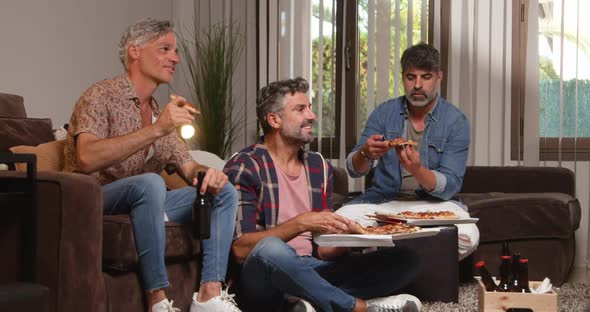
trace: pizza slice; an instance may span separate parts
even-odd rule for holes
[[[408,140],[402,137],[399,137],[388,141],[389,147],[405,146],[408,145],[413,146],[417,146],[418,144],[418,143],[412,140]]]
[[[376,213],[376,218],[389,218],[418,219],[459,219],[460,217],[452,211],[429,211],[421,212],[403,211],[396,214],[380,214]]]
[[[402,223],[396,223],[392,224],[388,224],[375,226],[369,226],[364,228],[367,234],[387,235],[398,234],[402,234],[413,233],[419,231],[420,227],[409,225]]]
[[[182,101],[179,106],[182,107],[183,107],[192,114],[196,115],[200,115],[200,111],[194,107],[195,106],[187,101]],[[171,94],[170,97],[171,100],[175,100],[178,96],[174,94]]]
[[[420,227],[405,224],[401,223],[397,223],[374,226],[370,226],[364,227],[357,223],[349,227],[350,234],[368,234],[387,235],[396,234],[413,233],[419,231]]]

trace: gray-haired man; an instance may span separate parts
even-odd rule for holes
[[[169,285],[164,260],[165,242],[164,213],[171,220],[180,223],[191,223],[191,207],[196,195],[194,187],[189,186],[177,190],[167,191],[164,181],[158,174],[168,164],[173,164],[180,175],[195,186],[198,171],[206,171],[200,192],[214,195],[211,219],[211,237],[203,242],[203,258],[200,291],[194,294],[190,311],[239,311],[233,300],[222,287],[225,277],[233,231],[225,231],[221,228],[233,228],[236,220],[237,200],[236,191],[223,172],[199,164],[191,159],[186,145],[180,142],[175,132],[176,128],[194,120],[185,105],[185,99],[178,97],[170,101],[161,112],[152,96],[159,84],[171,82],[179,59],[175,36],[171,22],[147,18],[139,21],[130,26],[121,39],[119,55],[126,72],[122,75],[93,84],[79,99],[72,114],[66,149],[66,169],[95,176],[102,185],[105,214],[130,214],[133,226],[141,274],[149,311],[173,312],[178,311],[166,297],[165,290]]]

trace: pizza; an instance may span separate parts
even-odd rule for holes
[[[429,211],[421,212],[403,211],[396,214],[380,214],[376,213],[376,217],[379,218],[380,215],[384,217],[394,218],[415,219],[459,219],[460,217],[452,211]]]
[[[405,138],[399,137],[388,141],[389,147],[406,146],[404,145],[417,146],[418,144],[418,143],[412,140],[406,140]]]
[[[402,223],[384,224],[386,225],[370,226],[364,227],[357,223],[349,228],[351,234],[370,234],[385,235],[398,234],[413,233],[419,231],[420,227],[409,225]]]
[[[191,113],[191,114],[200,115],[200,111],[195,108],[193,104],[192,104],[187,101],[182,101],[179,105],[179,107],[183,107]],[[171,100],[175,100],[177,97],[177,95],[173,94],[171,94],[170,97]]]

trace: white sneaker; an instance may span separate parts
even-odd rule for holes
[[[173,299],[172,301],[168,301],[168,299],[165,299],[153,305],[151,311],[154,312],[180,312],[181,310],[177,308],[173,307]]]
[[[407,294],[402,294],[393,296],[371,299],[366,301],[367,305],[367,311],[370,312],[420,312],[422,309],[422,305],[420,301],[417,297]]]
[[[242,312],[237,306],[237,304],[233,298],[236,295],[232,294],[230,295],[226,290],[221,289],[221,296],[214,297],[205,302],[201,302],[197,301],[198,292],[193,293],[193,298],[192,303],[190,308],[190,312],[226,312],[230,311],[235,312]]]
[[[305,300],[300,298],[296,298],[294,301],[290,301],[287,308],[286,309],[287,312],[316,312],[315,308],[309,302]]]

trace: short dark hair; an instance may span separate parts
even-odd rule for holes
[[[441,68],[440,63],[440,55],[439,51],[432,46],[423,42],[417,44],[410,47],[403,52],[401,59],[402,73],[404,73],[408,68],[412,67],[423,70],[439,72]]]
[[[258,121],[262,129],[265,134],[269,132],[271,128],[267,120],[268,113],[276,113],[282,111],[284,107],[284,97],[288,94],[292,95],[296,93],[306,93],[309,89],[309,84],[304,78],[298,77],[297,78],[277,81],[271,83],[260,89],[257,95],[257,104],[256,109]]]

